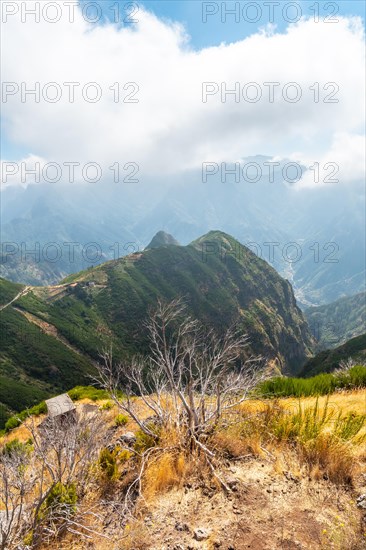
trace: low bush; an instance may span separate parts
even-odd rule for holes
[[[38,520],[43,521],[52,516],[58,509],[62,510],[62,514],[64,516],[75,513],[77,500],[77,493],[75,484],[72,483],[68,485],[58,482],[53,487],[48,494],[45,500],[41,506],[38,513]]]
[[[335,374],[320,374],[310,378],[278,377],[265,381],[257,388],[257,394],[264,397],[301,397],[323,395],[329,394],[339,389],[346,389],[348,390],[366,387],[366,366],[354,366],[346,372],[342,372]]]
[[[9,418],[5,424],[5,433],[7,433],[13,429],[19,426],[25,420],[30,416],[38,416],[47,412],[47,406],[45,401],[43,401],[29,409],[27,409]]]
[[[26,442],[21,442],[17,439],[13,439],[13,440],[8,442],[1,448],[0,453],[0,454],[5,455],[7,455],[11,457],[14,453],[19,453],[19,452],[27,454],[31,451],[32,445],[32,441],[31,439]]]
[[[115,419],[115,425],[121,427],[119,426],[123,426],[127,424],[129,419],[128,418],[126,415],[122,414],[118,414]]]
[[[153,437],[150,436],[146,434],[141,430],[138,430],[135,435],[136,435],[136,441],[134,445],[135,452],[142,453],[148,449],[155,446],[156,442]]]
[[[68,392],[68,394],[73,401],[77,401],[83,399],[89,399],[95,401],[104,399],[108,399],[109,395],[106,390],[96,388],[92,386],[77,386]]]
[[[108,480],[112,480],[116,479],[118,474],[116,457],[113,452],[106,448],[101,450],[99,457],[99,464],[102,471],[105,476]]]
[[[108,410],[112,409],[114,405],[113,402],[109,401],[108,401],[104,403],[100,406],[100,410]]]
[[[68,394],[73,401],[77,401],[83,399],[89,399],[93,401],[104,400],[110,397],[108,391],[92,386],[77,386],[72,389],[68,391]],[[123,398],[123,391],[117,391],[118,397]]]

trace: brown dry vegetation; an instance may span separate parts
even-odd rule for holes
[[[180,434],[172,430],[162,430],[156,443],[139,436],[139,453],[116,446],[113,454],[116,460],[116,474],[109,480],[96,462],[93,466],[92,482],[80,502],[80,510],[94,510],[95,516],[86,516],[86,525],[95,532],[89,540],[68,533],[44,548],[77,549],[149,549],[153,550],[206,549],[240,550],[246,548],[257,550],[308,549],[360,550],[366,547],[365,512],[356,506],[356,496],[366,492],[365,466],[366,462],[364,422],[366,391],[337,393],[327,398],[285,399],[274,401],[248,401],[223,422],[206,442],[215,452],[215,466],[218,474],[230,488],[230,492],[224,491],[197,449],[194,453],[182,449]],[[137,425],[131,420],[124,426],[116,426],[117,406],[101,410],[108,433],[108,443],[112,443],[129,430],[138,433]],[[3,438],[2,444],[13,440],[26,441],[30,436],[26,423]],[[127,514],[124,506],[126,493],[141,472],[141,453],[146,451],[146,458],[138,488],[130,493],[131,506]],[[142,401],[136,403],[141,415],[149,416]],[[206,530],[203,540],[196,540],[199,527]],[[90,402],[85,399],[77,405],[80,411]],[[96,403],[102,409],[107,400]]]

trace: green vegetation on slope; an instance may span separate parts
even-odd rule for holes
[[[8,303],[24,288],[24,285],[14,283],[0,277],[0,307]]]
[[[366,334],[362,335],[351,339],[344,344],[334,349],[326,350],[319,353],[305,364],[300,374],[302,376],[307,377],[315,375],[322,372],[331,372],[339,367],[340,362],[350,359],[361,363],[366,361]]]
[[[0,313],[1,326],[0,341],[0,428],[13,411],[19,411],[34,404],[56,392],[66,390],[78,383],[84,383],[89,380],[88,376],[93,370],[90,360],[75,352],[53,336],[42,331],[40,327],[32,323],[20,312],[9,306]],[[2,280],[0,286],[3,286]]]
[[[149,244],[145,249],[145,250],[154,248],[158,248],[162,246],[177,245],[179,246],[179,242],[171,235],[170,234],[163,231],[159,231],[153,238]]]
[[[318,349],[321,350],[333,348],[339,346],[351,338],[358,336],[366,332],[366,291],[353,296],[342,298],[332,303],[317,307],[312,307],[306,310],[305,313],[311,332],[318,341]]]
[[[63,283],[76,285],[69,293],[69,297],[64,296],[52,302],[52,308],[47,310],[46,314],[63,334],[94,357],[96,326],[102,327],[103,338],[113,342],[117,356],[125,353],[148,352],[148,345],[143,325],[150,309],[154,308],[158,299],[170,300],[179,296],[184,298],[193,317],[220,332],[234,322],[251,337],[248,353],[262,354],[270,358],[277,358],[282,367],[291,372],[297,372],[311,352],[313,341],[304,318],[296,303],[290,284],[279,276],[274,269],[233,238],[221,232],[213,231],[187,246],[165,246],[133,254],[128,257],[107,263],[67,278]],[[71,319],[74,331],[71,336],[67,333]],[[29,309],[29,297],[21,301]]]
[[[15,383],[28,385],[36,400],[85,382],[101,352],[112,345],[116,361],[134,353],[148,353],[148,344],[144,324],[150,309],[155,308],[158,298],[168,301],[183,296],[192,316],[219,333],[234,323],[251,338],[246,355],[258,354],[274,360],[288,373],[297,373],[311,353],[313,341],[302,312],[298,309],[290,283],[279,276],[275,270],[232,237],[217,231],[213,231],[187,246],[162,246],[103,264],[70,277],[59,286],[34,288],[1,312],[3,325],[0,361],[0,374]],[[7,409],[19,410],[34,403],[28,396],[20,399],[15,409],[14,401],[5,394],[0,401]],[[2,280],[0,286],[4,288],[4,295],[13,298],[19,291],[18,285]]]
[[[319,374],[313,377],[309,378],[277,377],[262,383],[258,392],[262,397],[301,397],[323,395],[330,394],[339,389],[357,389],[366,387],[366,366],[354,366],[348,371],[335,374]]]

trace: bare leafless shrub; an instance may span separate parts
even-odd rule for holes
[[[30,467],[31,460],[30,451],[27,445],[23,444],[16,444],[9,447],[4,447],[0,452],[0,546],[1,550],[13,547],[21,543],[22,539],[26,531],[26,527],[30,521],[30,512],[27,505],[27,497],[32,490],[36,481]]]
[[[346,360],[341,360],[339,364],[339,367],[334,370],[335,375],[347,373],[350,369],[356,365],[356,362],[350,357]]]
[[[0,460],[1,548],[36,548],[41,544],[52,541],[67,533],[73,533],[84,539],[91,538],[95,535],[103,536],[95,530],[94,526],[101,519],[94,506],[79,505],[93,479],[92,468],[105,442],[105,432],[102,414],[98,411],[92,415],[48,417],[39,427],[33,417],[27,419],[27,426],[32,436],[32,447],[22,444],[13,446],[8,449],[6,445],[0,452]]]
[[[96,534],[88,525],[89,520],[94,514],[93,510],[89,509],[81,511],[77,501],[84,495],[92,477],[91,465],[97,460],[100,450],[105,445],[105,432],[102,414],[98,411],[88,415],[70,416],[47,418],[40,427],[36,426],[34,421],[31,417],[28,426],[34,442],[34,459],[37,464],[38,479],[35,488],[35,500],[33,506],[32,531],[34,544],[56,538],[62,534],[69,532],[88,538],[88,532]],[[69,495],[74,487],[76,492],[76,501]],[[55,498],[50,498],[56,493]]]
[[[111,351],[104,353],[100,364],[98,382],[108,391],[120,410],[128,414],[136,422],[142,433],[156,441],[160,439],[161,433],[172,429],[181,436],[180,444],[187,451],[194,453],[198,450],[204,454],[213,474],[216,475],[213,465],[214,453],[205,443],[208,436],[224,418],[236,410],[258,383],[269,376],[265,361],[258,357],[243,361],[243,351],[248,343],[248,338],[231,327],[220,338],[212,330],[206,331],[187,314],[186,307],[181,300],[174,300],[169,303],[158,302],[156,310],[151,315],[146,324],[150,342],[150,353],[148,357],[137,357],[126,363],[114,363]],[[147,423],[141,414],[141,400],[152,415],[153,421]],[[124,392],[125,398],[121,399],[120,390]]]

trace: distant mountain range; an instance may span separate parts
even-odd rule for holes
[[[263,174],[256,183],[224,175],[221,170],[204,182],[200,171],[192,171],[170,181],[150,181],[147,177],[135,184],[103,182],[88,184],[29,185],[26,189],[9,187],[1,192],[2,218],[2,254],[0,260],[0,275],[16,282],[35,285],[55,284],[69,274],[144,249],[157,231],[163,229],[184,245],[213,229],[218,229],[231,235],[269,263],[292,284],[299,304],[303,307],[321,305],[365,290],[365,237],[364,186],[355,184],[345,192],[342,182],[332,185],[319,185],[313,189],[298,189],[283,179],[285,160],[274,169],[272,182],[268,180],[265,164],[271,161],[270,157],[257,156],[242,160],[260,166]]]
[[[220,334],[233,323],[251,338],[246,355],[261,355],[272,361],[285,372],[296,374],[312,354],[315,343],[302,312],[297,305],[291,285],[268,264],[232,237],[219,231],[212,231],[186,246],[171,244],[171,237],[161,233],[154,240],[162,245],[105,263],[70,276],[59,285],[44,287],[28,287],[1,280],[1,316],[2,320],[0,370],[1,382],[0,401],[6,409],[20,410],[56,390],[67,389],[78,384],[86,383],[100,352],[112,344],[116,359],[138,352],[143,353],[149,351],[143,324],[149,310],[155,306],[158,298],[166,300],[181,297],[185,300],[190,313],[208,327],[212,327]]]

